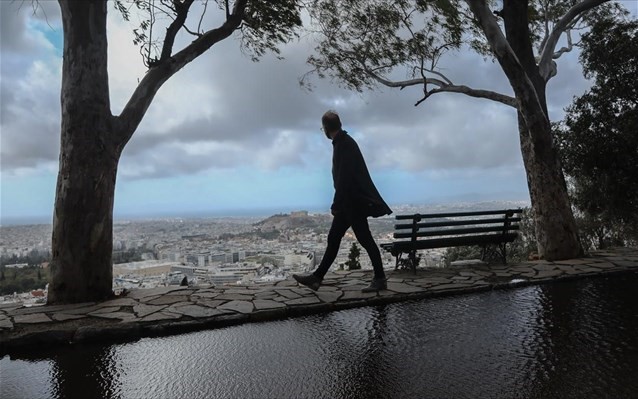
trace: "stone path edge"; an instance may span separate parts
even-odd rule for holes
[[[387,295],[380,295],[370,298],[308,304],[295,306],[288,306],[242,313],[222,314],[210,317],[201,317],[184,320],[164,320],[144,322],[121,322],[106,319],[78,326],[62,323],[50,327],[45,325],[22,326],[11,331],[0,331],[0,357],[27,351],[70,345],[97,343],[116,343],[133,342],[146,337],[159,337],[227,327],[246,323],[272,321],[361,307],[381,305],[421,299],[474,293],[494,290],[507,289],[579,279],[638,272],[638,249],[633,249],[620,258],[614,253],[607,253],[608,257],[591,258],[600,262],[613,258],[610,262],[615,267],[596,271],[582,271],[576,274],[565,274],[549,277],[507,282],[482,283],[475,286],[460,286],[448,283],[452,287],[431,290],[427,289],[417,292],[395,293]],[[448,271],[448,279],[459,278],[460,272],[473,273],[472,268],[467,268],[451,274]],[[300,290],[296,285],[273,287],[278,290]],[[543,263],[534,263],[526,267],[542,269]],[[509,269],[523,266],[509,265]],[[557,267],[557,262],[551,264]]]

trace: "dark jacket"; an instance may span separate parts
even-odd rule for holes
[[[331,208],[333,212],[362,213],[366,216],[377,217],[392,214],[391,210],[379,194],[371,178],[361,152],[356,141],[343,130],[333,138],[333,159],[332,172],[335,191],[334,199]]]

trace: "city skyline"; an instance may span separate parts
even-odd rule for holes
[[[161,89],[122,156],[118,173],[114,217],[173,215],[181,213],[223,215],[241,212],[273,212],[299,209],[327,210],[332,199],[331,158],[332,147],[319,130],[321,114],[331,108],[341,113],[345,128],[358,140],[377,187],[389,204],[426,203],[466,200],[528,200],[528,191],[521,157],[515,111],[498,103],[452,94],[439,94],[414,107],[421,95],[418,88],[399,90],[383,89],[356,93],[344,90],[328,80],[313,79],[314,89],[310,92],[299,87],[298,78],[311,69],[305,62],[315,44],[307,36],[281,48],[284,61],[268,54],[257,64],[241,53],[237,39],[226,39],[175,75]],[[0,222],[25,219],[52,219],[59,149],[62,30],[57,2],[40,2],[41,10],[35,14],[13,2],[1,2],[1,123]],[[110,89],[112,114],[118,115],[145,70],[138,49],[132,44],[134,23],[127,23],[110,7],[108,23]],[[447,74],[465,85],[511,94],[511,88],[499,67],[466,50],[442,61]],[[574,95],[581,95],[588,87],[575,51],[558,59],[558,75],[548,83],[548,102],[551,120],[560,120]],[[635,14],[638,10],[638,2],[623,2]],[[176,47],[190,39],[182,37]]]

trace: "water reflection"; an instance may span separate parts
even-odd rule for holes
[[[638,282],[638,274],[578,281],[356,309],[275,322],[246,325],[163,338],[144,339],[133,343],[104,346],[77,346],[0,360],[0,397],[15,398],[51,397],[56,398],[423,398],[435,397],[560,398],[602,397],[625,398],[638,397],[638,299],[634,293]]]

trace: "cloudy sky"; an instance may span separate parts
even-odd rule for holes
[[[302,90],[297,80],[311,68],[305,62],[315,44],[309,36],[282,47],[283,61],[268,55],[256,64],[240,51],[236,38],[224,41],[177,73],[162,87],[123,154],[119,168],[115,202],[115,218],[161,215],[226,214],[286,212],[297,209],[328,210],[333,195],[330,168],[332,146],[320,131],[320,117],[328,108],[339,111],[345,128],[358,141],[379,190],[389,204],[493,200],[528,200],[528,194],[519,146],[515,111],[506,106],[457,94],[437,94],[415,108],[414,104],[420,97],[419,88],[399,90],[385,89],[355,93],[340,89],[335,82],[313,78],[314,90]],[[59,154],[62,29],[57,1],[40,0],[41,9],[34,15],[29,2],[0,1],[1,34],[0,57],[1,72],[0,217],[2,223],[34,220],[51,221]],[[138,49],[132,43],[132,25],[109,7],[109,72],[112,112],[118,115],[145,71]],[[446,73],[455,83],[512,94],[500,67],[469,52],[453,54],[442,63]],[[583,77],[574,52],[559,59],[559,75],[550,82],[548,100],[552,119],[560,119],[573,96],[582,94],[590,85]],[[626,0],[625,5],[638,15],[638,2]]]

